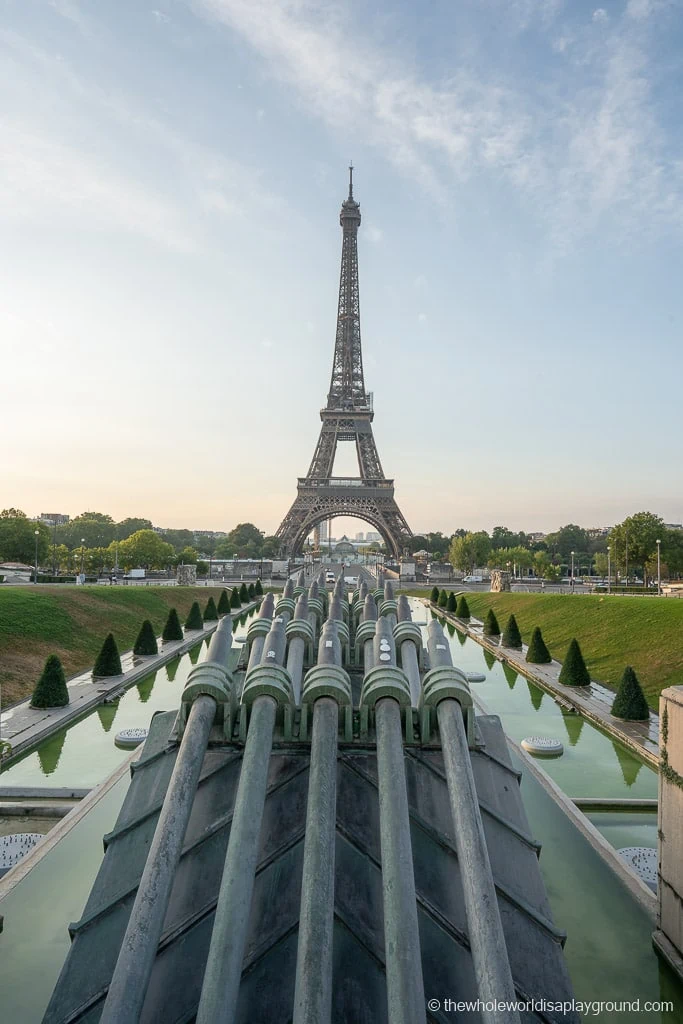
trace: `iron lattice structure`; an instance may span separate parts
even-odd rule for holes
[[[372,395],[366,391],[363,371],[360,320],[357,236],[361,221],[360,206],[353,198],[352,168],[350,168],[349,193],[341,208],[342,252],[336,337],[331,379],[326,406],[320,412],[322,423],[320,435],[307,475],[298,479],[297,497],[277,531],[283,556],[290,557],[301,550],[305,538],[320,522],[338,516],[351,516],[364,520],[376,528],[395,557],[399,556],[412,533],[394,498],[394,481],[385,477],[372,432],[373,410]],[[360,476],[351,479],[332,476],[337,446],[340,441],[355,442]]]

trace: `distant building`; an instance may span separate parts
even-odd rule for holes
[[[592,528],[588,528],[586,532],[589,538],[595,538],[604,537],[608,536],[611,531],[614,527],[594,527]]]
[[[683,530],[683,524],[679,523],[665,523],[664,526],[666,529],[675,530]]]
[[[542,532],[533,532],[526,535],[532,543],[538,543],[544,540],[546,536],[546,534]]]
[[[51,526],[57,525],[61,525],[68,522],[70,520],[70,516],[66,514],[56,513],[41,513],[38,518],[39,521]]]
[[[321,543],[327,541],[328,537],[328,532],[329,526],[328,521],[325,520],[319,524],[319,534]]]
[[[356,542],[363,542],[365,539],[365,533],[361,532],[358,532],[355,537]]]
[[[368,542],[381,541],[381,536],[378,532],[372,531],[368,531],[366,534],[366,541]]]

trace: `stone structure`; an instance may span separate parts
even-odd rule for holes
[[[342,205],[340,219],[343,235],[336,338],[331,380],[326,407],[320,411],[322,426],[316,449],[306,477],[299,478],[297,497],[278,530],[282,557],[291,557],[300,552],[305,539],[317,526],[337,516],[351,516],[368,522],[378,530],[395,558],[399,557],[412,533],[395,500],[393,480],[386,478],[379,457],[372,432],[373,411],[372,394],[366,391],[363,371],[360,326],[357,237],[361,220],[360,207],[353,197],[352,167],[350,169],[349,195]],[[360,476],[351,479],[332,476],[337,446],[340,441],[355,442]]]
[[[491,579],[490,592],[498,592],[509,591],[511,590],[510,579],[510,574],[508,571],[496,570],[491,570]]]
[[[659,860],[658,909],[657,929],[653,937],[656,947],[683,978],[683,685],[666,688],[660,695],[660,747],[661,759],[658,808]]]
[[[181,586],[192,586],[196,585],[197,575],[197,566],[192,564],[177,565],[177,584]]]

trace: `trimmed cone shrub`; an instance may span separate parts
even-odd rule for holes
[[[185,628],[189,630],[199,630],[203,629],[203,621],[201,611],[198,602],[194,601],[185,622]]]
[[[441,608],[446,608],[447,604],[448,598],[447,594],[445,590],[441,590],[438,600],[438,606]]]
[[[522,638],[514,615],[510,615],[502,637],[502,646],[518,649],[522,649]]]
[[[219,616],[222,616],[230,612],[230,599],[226,589],[223,589],[219,598],[217,609]]]
[[[203,614],[203,618],[204,622],[210,621],[214,621],[218,619],[218,613],[213,596],[210,596]]]
[[[575,637],[571,641],[559,675],[559,682],[565,685],[578,686],[590,686],[590,677],[579,645]]]
[[[113,676],[121,674],[122,670],[120,658],[116,642],[112,633],[108,633],[94,666],[92,674],[94,678]]]
[[[493,608],[489,608],[484,624],[483,631],[484,636],[496,637],[500,636],[501,630]]]
[[[263,589],[260,578],[256,580],[255,589],[255,593],[257,597],[263,596]]]
[[[462,594],[458,600],[455,615],[461,619],[468,620],[470,617],[470,611],[464,594]]]
[[[50,655],[47,659],[42,673],[34,689],[30,705],[35,708],[46,708],[66,706],[69,702],[69,695],[61,661],[56,655]]]
[[[155,633],[150,620],[146,619],[143,622],[132,652],[137,656],[158,655],[158,647]]]
[[[439,599],[439,588],[436,586],[434,586],[431,591],[430,600],[433,603],[438,603]]]
[[[249,599],[248,590],[245,582],[242,582],[239,592],[240,602],[243,604],[247,604]]]
[[[455,613],[457,603],[454,592],[450,592],[447,603],[446,610],[451,613]]]
[[[535,627],[533,631],[531,641],[527,650],[526,659],[527,663],[540,664],[546,664],[551,663],[552,658],[544,641],[539,627]]]
[[[230,607],[234,609],[241,607],[241,603],[238,588],[234,587],[231,594],[230,601]]]
[[[636,674],[631,666],[626,666],[616,696],[611,709],[611,715],[626,720],[640,721],[649,719],[649,708],[644,694]]]
[[[171,607],[162,633],[162,641],[167,642],[181,640],[183,639],[183,632],[176,609]]]
[[[248,590],[248,594],[249,598],[251,601],[255,600],[256,596],[255,586],[253,583],[249,585]]]

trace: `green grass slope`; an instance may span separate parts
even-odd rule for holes
[[[108,632],[113,632],[120,652],[132,649],[143,619],[150,618],[156,634],[160,634],[170,608],[175,606],[183,622],[194,600],[206,602],[207,588],[98,586],[68,587],[42,585],[38,587],[0,587],[0,680],[3,703],[9,703],[31,694],[48,655],[57,653],[68,677],[92,666]]]
[[[505,593],[497,594],[468,592],[467,597],[472,615],[482,620],[491,606],[502,623],[513,612],[521,631],[524,642],[529,643],[534,626],[539,626],[553,657],[563,662],[571,637],[577,637],[592,678],[616,689],[626,665],[631,665],[638,675],[650,706],[657,711],[659,693],[666,687],[683,683],[683,600],[589,595],[581,596]]]

